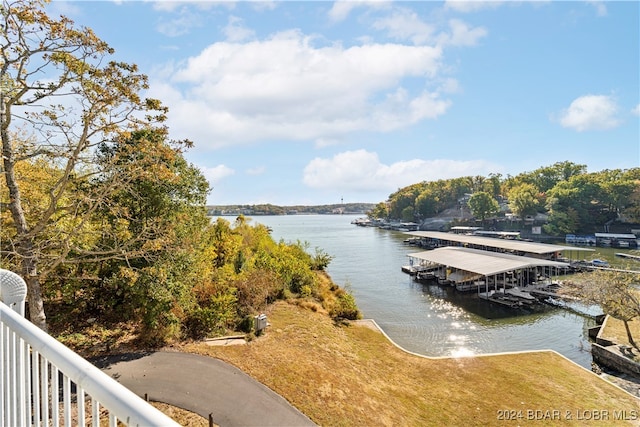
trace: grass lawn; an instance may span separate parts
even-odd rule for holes
[[[202,343],[184,344],[180,349],[222,359],[240,368],[284,397],[320,426],[471,426],[532,424],[537,426],[576,425],[640,425],[640,401],[604,380],[553,352],[544,352],[452,359],[427,359],[403,352],[387,340],[380,332],[361,325],[336,325],[324,314],[279,301],[267,313],[270,326],[264,335],[245,346],[211,347]],[[625,410],[627,422],[619,419]]]
[[[604,324],[604,328],[601,333],[601,337],[618,344],[631,346],[624,324],[622,321],[615,319],[609,316]],[[632,337],[637,345],[640,346],[640,321],[636,320],[628,322]],[[634,359],[636,362],[640,362],[640,356],[636,350],[634,350],[635,355]]]
[[[604,328],[601,334],[602,337],[619,344],[630,345],[625,327],[623,322],[612,317],[608,317]],[[640,321],[638,320],[628,322],[628,323],[632,336],[635,342],[640,345]]]

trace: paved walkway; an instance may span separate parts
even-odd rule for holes
[[[280,427],[315,426],[313,422],[291,405],[282,397],[233,366],[214,358],[185,353],[160,351],[146,354],[129,354],[100,359],[92,361],[106,373],[141,397],[148,396],[149,400],[162,402],[194,412],[208,419],[210,413],[214,422],[221,427],[248,426],[276,426]]]

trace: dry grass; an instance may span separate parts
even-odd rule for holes
[[[613,318],[609,316],[604,324],[604,328],[601,333],[602,338],[606,339],[617,344],[630,346],[632,345],[629,341],[624,323],[621,321]],[[640,320],[636,320],[628,322],[628,323],[632,336],[637,346],[640,346]],[[640,362],[640,357],[636,351],[632,359],[637,362]]]
[[[624,324],[623,322],[612,317],[608,317],[601,334],[602,337],[618,344],[630,345]],[[628,322],[631,332],[633,338],[636,343],[640,344],[640,320],[637,320]]]
[[[281,302],[271,307],[267,314],[271,325],[266,334],[245,346],[211,347],[198,343],[183,346],[183,350],[217,357],[238,367],[283,396],[320,426],[431,426],[516,425],[533,423],[537,426],[552,425],[636,425],[640,421],[623,422],[614,420],[616,410],[640,415],[640,401],[591,373],[552,352],[454,359],[427,359],[408,354],[395,347],[378,332],[359,325],[336,325],[324,314]],[[595,411],[607,411],[604,421],[584,420]],[[500,420],[500,415],[515,416],[515,420]],[[535,420],[545,414],[555,419]]]
[[[192,412],[165,403],[157,402],[148,402],[153,406],[182,426],[187,427],[209,427],[209,421],[201,416]],[[76,405],[72,405],[69,421],[65,417],[64,403],[60,403],[59,412],[61,415],[58,421],[58,425],[91,425],[93,420],[92,415],[92,402],[89,400],[85,402],[84,423],[79,423],[78,418],[78,409]],[[109,411],[101,406],[98,425],[101,427],[110,427]],[[123,427],[127,425],[121,421],[117,421],[117,427]]]
[[[163,403],[157,402],[149,402],[159,410],[182,426],[187,427],[209,427],[209,421],[201,416],[192,412]]]

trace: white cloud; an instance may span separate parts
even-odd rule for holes
[[[389,165],[382,163],[377,154],[361,149],[361,150],[342,152],[330,158],[315,158],[305,167],[303,180],[306,185],[315,189],[332,189],[348,191],[387,191],[391,192],[408,185],[423,181],[430,181],[470,175],[486,175],[499,169],[497,166],[481,160],[471,161],[460,161],[443,159],[435,160],[416,159],[396,162]]]
[[[401,128],[426,119],[433,119],[445,113],[450,104],[449,100],[441,98],[440,89],[427,91],[423,88],[441,73],[441,48],[395,44],[370,44],[345,48],[339,44],[315,46],[317,38],[293,30],[274,34],[266,40],[243,43],[220,42],[213,44],[184,63],[167,65],[152,81],[150,94],[171,106],[168,125],[176,139],[190,138],[200,146],[212,148],[258,140],[308,140],[333,141],[353,131],[388,131]],[[417,89],[402,86],[405,78],[425,80]]]
[[[619,125],[621,121],[617,118],[618,110],[618,106],[612,97],[603,95],[587,95],[575,99],[570,105],[568,109],[562,111],[560,118],[560,124],[564,127],[575,129],[580,132],[591,130],[604,130],[613,128]]]
[[[255,11],[266,11],[275,10],[278,6],[279,1],[263,0],[259,0],[261,1],[256,1],[252,2],[252,5]]]
[[[378,30],[386,30],[389,36],[398,40],[410,40],[415,44],[424,44],[431,40],[435,30],[434,26],[428,24],[422,20],[414,11],[403,8],[397,8],[393,13],[386,17],[378,19],[373,23],[373,27]]]
[[[235,1],[229,0],[212,1],[210,0],[178,0],[174,1],[170,0],[156,0],[152,2],[154,10],[165,12],[173,12],[179,9],[190,6],[195,6],[201,10],[208,10],[216,7],[223,6],[232,10],[235,6]]]
[[[155,28],[160,33],[169,37],[177,37],[189,33],[192,28],[201,26],[201,17],[197,14],[189,12],[185,10],[181,13],[168,19],[162,18]]]
[[[487,30],[482,27],[470,28],[467,24],[460,20],[456,19],[449,20],[449,26],[452,33],[449,34],[443,32],[439,38],[439,42],[441,45],[464,46],[475,46],[478,42],[479,39],[485,37],[487,34]]]
[[[483,0],[445,0],[445,7],[459,12],[465,13],[474,12],[485,9],[493,9],[498,7],[505,3],[504,1],[494,0],[485,1]]]
[[[640,104],[637,104],[631,111],[631,112],[633,115],[640,116]]]
[[[238,17],[234,16],[230,16],[228,20],[228,24],[223,28],[223,32],[226,37],[228,41],[234,42],[238,42],[247,40],[252,38],[255,36],[255,32],[245,26],[242,19]]]
[[[378,30],[382,30],[386,31],[388,36],[397,40],[408,40],[417,45],[432,43],[442,46],[450,45],[455,46],[472,46],[476,45],[479,39],[487,35],[487,30],[482,27],[471,28],[468,24],[458,19],[453,19],[449,21],[449,32],[444,31],[437,33],[435,25],[427,23],[418,16],[414,11],[404,8],[397,8],[388,16],[377,20],[373,23],[373,27]]]
[[[600,0],[589,0],[586,2],[590,4],[595,8],[597,15],[602,17],[607,15],[607,8],[604,2]]]
[[[217,1],[201,0],[196,0],[186,1],[153,1],[153,9],[166,14],[160,17],[156,29],[160,33],[169,37],[175,37],[190,33],[193,28],[202,26],[205,22],[203,11],[207,11],[217,7],[224,7],[232,10],[235,6],[235,2],[228,0]]]
[[[338,22],[345,20],[352,10],[358,7],[368,7],[376,9],[385,8],[389,7],[390,2],[386,0],[336,0],[328,13],[328,15],[331,21]]]
[[[205,167],[199,166],[199,168],[212,187],[214,187],[218,182],[227,177],[235,174],[235,170],[226,166],[227,165],[222,164],[214,167]]]
[[[461,93],[462,89],[459,83],[456,79],[452,78],[447,78],[442,81],[440,88],[441,86],[441,92],[444,93]]]

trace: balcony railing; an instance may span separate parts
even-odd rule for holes
[[[24,297],[22,302],[12,302],[13,311],[8,304],[0,303],[0,427],[43,426],[98,426],[107,424],[114,427],[121,423],[128,426],[179,426],[174,421],[68,348],[21,316],[24,309]],[[15,277],[6,270],[0,270],[0,302],[11,293],[6,285]]]

